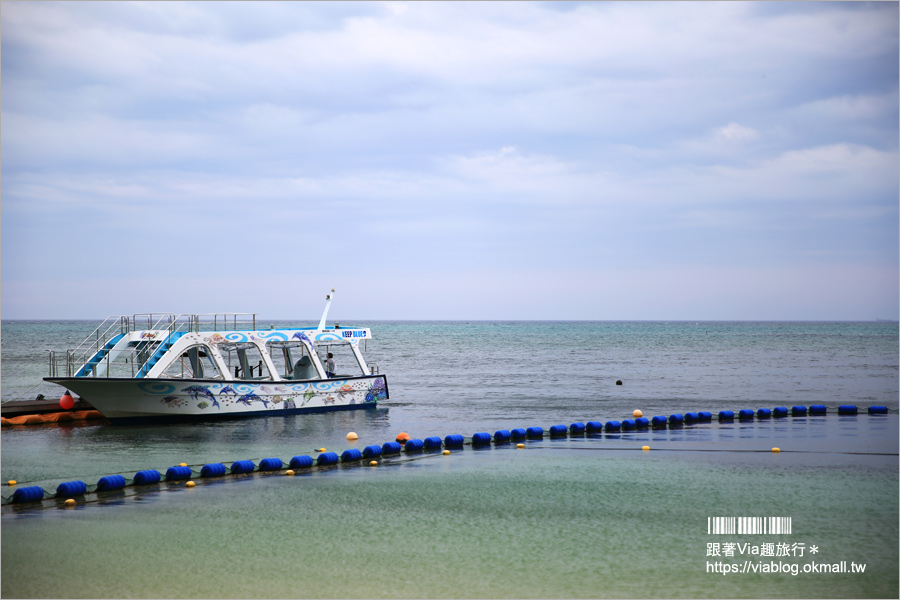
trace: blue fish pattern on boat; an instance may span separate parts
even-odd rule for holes
[[[296,332],[292,337],[292,339],[298,339],[310,346],[312,346],[312,342],[306,334],[302,332]]]
[[[243,404],[250,407],[252,402],[262,402],[267,409],[269,406],[269,401],[265,400],[254,393],[248,393],[238,398],[237,402]]]
[[[201,396],[210,400],[213,406],[222,409],[215,397],[206,386],[199,386],[195,385],[182,389],[182,391],[186,392],[196,400],[199,400]]]
[[[386,399],[387,397],[387,391],[383,379],[379,378],[374,381],[367,392],[365,399],[365,403],[371,403]]]

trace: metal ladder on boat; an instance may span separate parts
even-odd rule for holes
[[[75,348],[66,351],[66,376],[85,376],[99,364],[117,342],[129,332],[129,318],[125,316],[109,316]],[[54,370],[55,362],[51,352],[51,376],[55,375]],[[76,374],[75,370],[78,365],[83,365]]]

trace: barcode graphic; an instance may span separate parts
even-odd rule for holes
[[[790,517],[708,517],[708,534],[713,535],[735,534],[740,535],[744,534],[751,535],[755,534],[764,535],[791,535],[792,522]]]

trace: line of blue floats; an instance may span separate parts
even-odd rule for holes
[[[291,470],[353,462],[385,456],[439,449],[461,448],[466,442],[462,435],[454,434],[442,438],[435,436],[419,439],[410,439],[402,445],[397,441],[367,446],[362,450],[349,448],[339,455],[334,452],[322,452],[315,460],[309,455],[292,456],[288,464]],[[688,424],[711,422],[714,416],[708,411],[673,414],[669,416],[639,417],[620,421],[614,420],[603,423],[599,421],[577,422],[568,425],[553,425],[547,432],[551,438],[567,436],[664,428],[676,428]],[[718,412],[718,421],[782,418],[789,416],[826,415],[829,409],[824,405],[798,406],[790,407],[761,408],[756,411],[745,409],[739,411],[723,410]],[[260,460],[258,466],[251,460],[240,460],[233,462],[230,468],[221,463],[205,464],[200,470],[200,477],[204,478],[251,473],[255,471],[266,472],[282,470],[286,466],[280,458],[265,458]],[[469,443],[474,447],[544,438],[544,428],[536,426],[497,431],[492,435],[486,432],[474,433]],[[16,490],[11,499],[12,503],[33,502],[43,500],[47,494],[41,486],[26,486]],[[88,493],[88,485],[82,481],[69,481],[60,484],[52,498],[75,497]],[[121,490],[129,484],[123,475],[109,475],[99,478],[94,491],[103,492]],[[131,483],[135,486],[153,485],[163,480],[163,475],[158,470],[145,470],[136,473]],[[166,470],[164,481],[183,481],[191,479],[194,470],[188,466],[174,466]],[[837,411],[839,415],[856,415],[860,411],[856,405],[840,405]],[[867,414],[888,414],[888,409],[884,406],[869,406]]]

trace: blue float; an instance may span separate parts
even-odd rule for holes
[[[382,452],[384,455],[393,454],[399,454],[402,450],[402,446],[398,442],[393,441],[387,442],[382,445]]]
[[[491,435],[485,432],[482,432],[473,434],[472,439],[472,446],[480,446],[489,445],[491,442]]]
[[[134,475],[133,482],[134,485],[149,485],[158,483],[161,479],[161,473],[156,470],[144,470],[138,472]]]
[[[543,428],[538,426],[534,426],[526,428],[526,437],[530,439],[535,439],[543,437]]]
[[[821,415],[827,413],[827,407],[824,405],[811,405],[809,408],[809,413],[812,415]]]
[[[237,474],[250,473],[254,471],[255,467],[254,463],[250,460],[240,460],[234,462],[231,466],[231,474]]]
[[[752,409],[741,409],[738,416],[740,420],[746,420],[753,419],[755,414]]]
[[[734,415],[733,411],[729,410],[723,410],[718,413],[718,417],[719,421],[729,421],[734,419]]]
[[[619,432],[622,428],[622,423],[613,419],[612,421],[608,421],[605,425],[605,432]]]
[[[382,450],[381,446],[377,445],[371,445],[365,447],[362,452],[363,458],[376,458],[382,454]]]
[[[633,420],[637,429],[646,429],[650,427],[650,420],[645,417],[639,417]]]
[[[318,455],[317,460],[317,465],[330,465],[338,463],[340,457],[334,452],[325,452]]]
[[[209,463],[211,464],[206,464],[201,468],[200,475],[203,478],[220,476],[225,475],[227,470],[226,466],[222,463]]]
[[[621,429],[628,431],[633,430],[637,427],[634,419],[626,419],[621,422]]]
[[[662,416],[654,416],[651,420],[652,426],[655,428],[665,427],[667,425],[667,421],[666,417]]]
[[[463,446],[464,442],[464,437],[459,434],[452,434],[444,437],[444,445],[449,448],[453,447],[458,448]]]
[[[511,434],[509,430],[499,430],[494,433],[493,440],[495,444],[500,443],[508,443],[511,438]]]
[[[96,487],[97,491],[112,491],[124,488],[127,482],[124,476],[120,475],[109,475],[101,478],[98,482]]]
[[[841,405],[838,409],[838,415],[858,415],[858,410],[857,406],[853,405]]]
[[[603,423],[599,421],[590,421],[586,423],[586,431],[588,434],[595,433],[600,433],[603,429]]]
[[[312,467],[314,462],[312,457],[308,455],[298,455],[291,458],[289,465],[292,469],[299,468],[307,468]]]
[[[186,466],[174,466],[166,470],[166,481],[173,481],[190,479],[192,474],[191,468]]]
[[[807,407],[799,405],[792,406],[791,412],[792,416],[805,416],[807,413]]]
[[[698,414],[699,420],[701,422],[711,422],[712,418],[712,413],[709,411],[700,411],[696,414]]]
[[[773,417],[780,418],[787,417],[789,413],[788,409],[785,407],[775,407],[772,411]]]
[[[871,406],[867,409],[869,414],[887,414],[888,410],[886,406]]]
[[[511,440],[521,440],[527,438],[527,431],[523,428],[514,428],[511,432]]]
[[[762,419],[763,418],[770,418],[772,415],[772,410],[771,410],[767,408],[760,408],[762,409],[758,409],[756,414],[758,418]]]
[[[669,427],[677,427],[682,426],[686,418],[681,414],[676,413],[669,416]]]
[[[405,443],[404,447],[404,451],[408,453],[422,451],[424,448],[424,442],[420,439],[410,439]]]
[[[283,461],[279,458],[265,458],[260,460],[259,465],[259,471],[272,471],[281,470],[283,467]]]
[[[423,442],[425,449],[440,449],[442,446],[442,439],[438,436],[431,436],[424,439]]]
[[[87,491],[87,486],[85,482],[81,481],[71,481],[62,483],[56,488],[56,497],[71,496],[83,496]]]
[[[549,428],[549,433],[550,437],[560,437],[568,435],[568,428],[564,425],[554,425]]]
[[[342,454],[340,458],[341,462],[353,462],[358,461],[362,459],[362,454],[360,450],[355,448],[345,450]]]
[[[16,489],[12,497],[12,502],[14,503],[33,502],[42,500],[44,495],[44,490],[39,486],[30,486]]]

